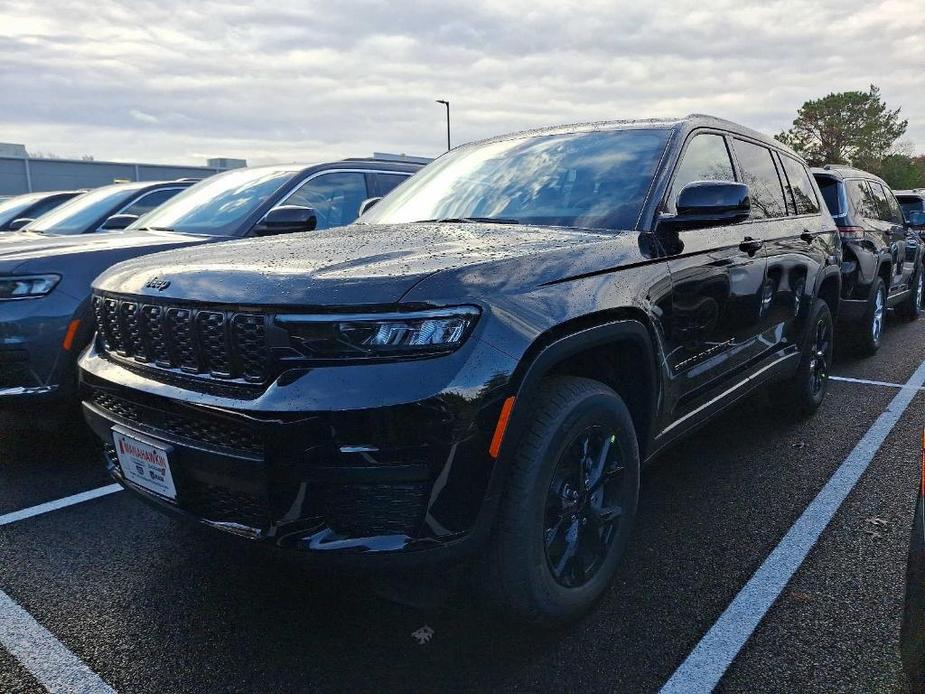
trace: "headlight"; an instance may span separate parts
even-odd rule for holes
[[[27,276],[7,278],[0,277],[0,300],[31,298],[46,295],[56,286],[61,279],[59,275],[41,275],[37,276]]]
[[[467,306],[425,311],[411,311],[402,313],[317,315],[278,315],[276,321],[290,334],[290,344],[308,359],[335,360],[360,360],[431,356],[452,351],[459,347],[468,336],[480,313],[478,308]]]

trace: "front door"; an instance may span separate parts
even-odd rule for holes
[[[761,311],[766,264],[762,241],[750,235],[748,223],[741,223],[660,233],[660,240],[667,254],[672,284],[672,311],[666,333],[668,367],[673,381],[671,410],[672,419],[678,420],[699,409],[743,378],[750,365],[762,350],[758,338],[761,328]],[[689,138],[674,174],[666,207],[672,213],[679,192],[689,182],[707,180],[736,180],[725,135],[702,131]]]

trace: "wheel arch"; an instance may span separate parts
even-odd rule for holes
[[[502,456],[516,445],[529,420],[530,402],[539,395],[542,378],[552,375],[569,375],[586,377],[602,382],[614,389],[626,403],[634,423],[640,454],[644,460],[653,438],[659,400],[660,384],[656,358],[657,344],[651,324],[643,312],[635,308],[583,317],[564,323],[535,340],[516,369],[514,377],[516,402],[501,450]]]

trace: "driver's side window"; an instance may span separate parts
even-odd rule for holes
[[[296,205],[314,208],[317,220],[316,230],[324,229],[349,224],[357,218],[360,205],[368,197],[365,174],[357,172],[339,172],[337,173],[323,174],[308,181],[298,188],[283,202],[287,205]]]
[[[670,212],[676,211],[677,196],[684,186],[692,182],[712,180],[721,181],[735,181],[734,170],[725,140],[721,135],[704,133],[695,136],[689,141],[676,170],[667,205]]]

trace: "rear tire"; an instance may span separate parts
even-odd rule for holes
[[[922,302],[925,297],[925,277],[922,266],[920,264],[912,280],[912,290],[909,295],[900,305],[896,307],[896,313],[902,319],[910,322],[916,320],[919,316],[922,310]]]
[[[832,363],[834,327],[830,309],[824,300],[816,298],[809,313],[800,364],[795,374],[790,379],[774,384],[769,391],[771,401],[788,419],[801,420],[812,415],[822,403],[827,389],[829,370]]]
[[[887,295],[886,286],[882,278],[878,277],[875,282],[863,321],[857,325],[854,335],[854,343],[855,351],[858,356],[865,357],[873,356],[879,349],[881,342],[883,328],[885,324],[887,309]]]
[[[640,460],[635,430],[628,409],[618,394],[601,382],[576,377],[553,377],[545,379],[531,413],[531,422],[508,463],[510,473],[483,575],[483,588],[506,614],[530,623],[550,626],[575,620],[590,610],[609,586],[630,536],[638,502]]]

